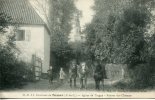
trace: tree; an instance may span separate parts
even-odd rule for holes
[[[59,70],[60,67],[67,67],[66,65],[69,61],[70,60],[72,55],[72,51],[68,43],[69,38],[68,37],[70,32],[72,28],[72,20],[75,9],[76,9],[74,4],[74,0],[52,0],[50,4],[51,10],[50,15],[50,19],[52,23],[50,29],[51,27],[52,32],[51,41],[51,61],[54,61],[50,63],[55,67],[55,69]]]
[[[112,40],[114,29],[114,25],[117,18],[119,18],[119,16],[117,16],[123,12],[123,10],[122,12],[123,7],[127,5],[129,3],[126,1],[118,1],[120,2],[113,0],[108,0],[110,1],[102,0],[96,0],[94,9],[96,12],[96,16],[95,14],[91,24],[87,26],[86,30],[85,30],[87,34],[88,49],[89,47],[88,51],[91,50],[91,52],[94,52],[94,57],[97,59],[102,60],[100,61],[104,60],[108,62],[112,60],[110,60],[112,49],[112,44],[113,38]],[[92,41],[92,42],[89,41],[93,40]]]
[[[94,55],[94,58],[107,63],[117,63],[128,64],[129,73],[131,76],[129,77],[135,77],[131,80],[133,80],[133,84],[138,87],[138,84],[143,84],[140,87],[146,86],[149,81],[148,80],[150,76],[150,70],[149,61],[150,57],[149,53],[148,44],[146,41],[145,33],[147,32],[147,26],[150,24],[151,20],[151,9],[150,11],[151,6],[148,6],[151,1],[152,3],[152,0],[151,0],[147,2],[143,2],[140,0],[138,0],[142,2],[134,1],[117,1],[111,0],[107,1],[103,0],[96,0],[95,3],[96,4],[94,8],[96,12],[96,15],[95,15],[91,24],[87,26],[86,30],[87,34],[87,42],[88,52],[91,52],[92,57],[92,59]],[[138,83],[138,80],[142,80],[140,81]],[[140,74],[135,74],[138,73]]]
[[[9,16],[8,16],[4,13],[0,13],[0,33],[4,33],[4,29],[8,27],[9,23],[7,22],[10,22],[12,18]]]

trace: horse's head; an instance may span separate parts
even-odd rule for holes
[[[82,72],[86,72],[86,63],[85,62],[81,62],[81,66]]]

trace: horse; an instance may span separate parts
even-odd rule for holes
[[[70,85],[71,88],[72,86],[72,79],[74,82],[74,87],[76,87],[76,83],[77,73],[77,66],[75,61],[71,63],[69,70],[69,77],[70,81],[69,79]]]
[[[85,62],[81,62],[80,65],[79,67],[78,65],[78,73],[80,81],[80,87],[81,89],[84,88],[86,89],[87,87],[87,82],[88,72],[88,68]]]

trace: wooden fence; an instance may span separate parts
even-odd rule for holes
[[[32,55],[32,63],[34,75],[35,80],[40,80],[42,72],[42,62],[41,58],[37,57],[36,55]]]

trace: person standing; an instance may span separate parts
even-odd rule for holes
[[[102,81],[103,83],[102,79],[103,81],[103,71],[100,63],[99,62],[95,62],[95,67],[94,74],[95,86],[95,87],[98,91],[100,88],[100,82]]]
[[[63,68],[60,68],[60,74],[59,72],[60,78],[61,83],[63,83],[64,78],[65,80],[65,75],[66,75],[64,71],[63,72]]]
[[[47,70],[48,74],[49,82],[51,84],[53,84],[53,67],[51,65],[48,71]]]

